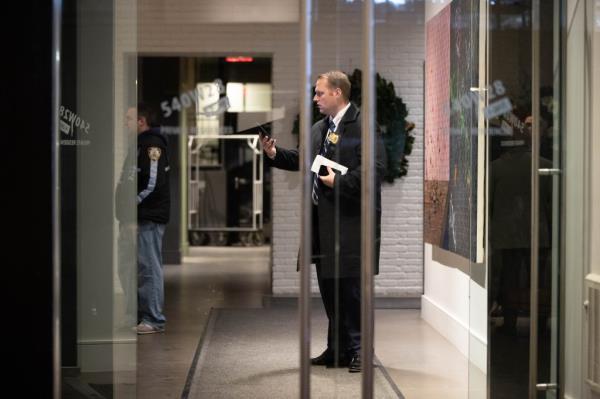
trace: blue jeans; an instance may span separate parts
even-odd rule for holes
[[[164,283],[162,261],[162,240],[165,230],[165,225],[156,223],[149,221],[140,221],[138,224],[138,317],[139,321],[157,328],[164,328],[166,319],[163,314],[164,298]]]

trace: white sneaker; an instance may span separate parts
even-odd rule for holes
[[[137,325],[136,329],[138,335],[151,334],[156,333],[160,333],[164,332],[164,328],[162,328],[154,327],[150,325],[143,322],[141,322]]]

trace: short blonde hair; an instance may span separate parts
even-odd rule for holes
[[[343,98],[347,101],[349,101],[350,97],[351,84],[348,77],[344,72],[337,70],[333,70],[319,75],[317,80],[322,79],[326,79],[329,85],[335,89],[338,88],[341,90]]]

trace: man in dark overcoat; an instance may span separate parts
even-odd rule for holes
[[[338,71],[330,71],[319,76],[316,83],[314,100],[324,118],[312,125],[312,157],[320,155],[348,168],[347,173],[343,175],[323,166],[318,175],[311,172],[313,178],[312,197],[312,260],[316,267],[319,288],[328,319],[328,330],[327,347],[321,355],[311,359],[312,365],[324,365],[328,367],[348,367],[350,372],[359,372],[361,368],[360,350],[361,346],[361,287],[360,283],[361,269],[361,117],[359,108],[349,101],[350,91],[350,81],[345,73]],[[276,146],[273,138],[262,136],[261,143],[271,166],[286,170],[299,171],[299,150],[287,149]],[[375,214],[375,274],[379,273],[378,266],[380,242],[381,200],[381,177],[384,171],[383,147],[379,136],[376,141]]]

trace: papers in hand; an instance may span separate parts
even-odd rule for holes
[[[348,168],[342,165],[328,159],[320,155],[317,155],[311,167],[311,171],[318,174],[321,166],[327,166],[333,169],[340,171],[343,176],[347,173]]]

